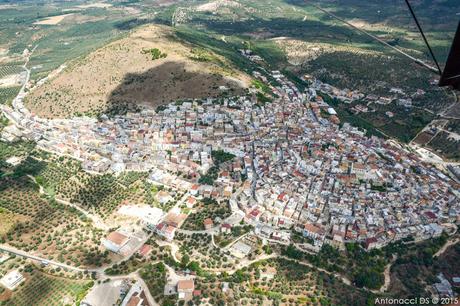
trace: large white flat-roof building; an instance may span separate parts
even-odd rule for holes
[[[24,276],[17,270],[13,270],[8,273],[2,278],[0,280],[0,284],[1,284],[8,289],[13,290],[21,283],[25,280]]]

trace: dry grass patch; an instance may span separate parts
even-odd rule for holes
[[[62,21],[67,17],[72,15],[74,14],[64,14],[62,15],[54,16],[46,18],[42,20],[36,22],[33,24],[40,25],[54,25],[58,24]]]
[[[112,7],[112,4],[108,3],[96,2],[98,3],[94,3],[82,5],[78,5],[77,8],[83,8],[81,9],[92,8],[105,8]]]
[[[3,208],[0,208],[0,236],[2,236],[9,232],[15,225],[16,223],[20,222],[24,222],[28,219],[27,218],[22,216],[16,215]]]

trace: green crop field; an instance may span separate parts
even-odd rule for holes
[[[0,104],[10,104],[13,99],[19,93],[21,86],[8,86],[6,87],[0,87]],[[0,79],[11,76],[16,75],[24,71],[24,69],[21,65],[12,63],[9,63],[5,65],[0,65]]]
[[[20,73],[25,70],[19,65],[15,65],[7,64],[9,65],[0,66],[0,79],[10,75],[14,75]]]
[[[14,98],[16,97],[19,92],[21,87],[17,86],[14,87],[0,88],[0,104],[7,104],[11,103]]]
[[[31,57],[29,65],[32,69],[32,79],[38,79],[44,77],[50,72],[66,62],[83,55],[117,38],[130,30],[131,21],[136,20],[139,14],[131,14],[116,8],[120,4],[114,3],[114,9],[90,8],[82,10],[76,7],[85,1],[74,1],[53,1],[52,6],[42,1],[22,1],[20,5],[14,5],[0,10],[0,48],[6,49],[10,61],[17,61],[25,49],[31,50],[36,47]],[[56,25],[40,25],[35,23],[49,17],[61,15],[65,13],[74,15]],[[0,77],[5,68],[10,63],[0,64]]]

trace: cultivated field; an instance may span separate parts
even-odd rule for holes
[[[43,257],[61,262],[78,266],[85,265],[100,265],[108,260],[107,253],[100,249],[100,241],[104,232],[95,228],[87,217],[74,208],[59,203],[54,200],[53,186],[67,177],[75,168],[61,160],[62,166],[54,168],[42,160],[46,158],[46,154],[36,153],[33,143],[21,143],[7,144],[0,141],[0,164],[2,176],[0,180],[0,217],[1,225],[0,242],[8,244],[16,248],[39,255]],[[25,161],[16,166],[12,166],[5,161],[14,156]],[[44,185],[44,189],[47,194],[40,194],[40,189],[30,176],[37,176],[36,181]],[[9,222],[3,222],[4,218],[8,218]],[[54,179],[47,179],[48,175]],[[52,161],[58,165],[57,160]]]
[[[225,59],[214,56],[205,61],[194,59],[192,52],[193,46],[180,43],[175,39],[174,34],[170,28],[162,26],[147,26],[135,31],[127,37],[114,42],[93,52],[86,57],[75,61],[61,74],[43,86],[32,92],[27,101],[28,107],[34,112],[44,117],[66,117],[78,114],[87,114],[94,115],[105,112],[112,113],[140,105],[156,106],[180,99],[214,96],[222,94],[218,86],[226,86],[232,94],[240,93],[246,85],[247,77],[235,71],[226,63]],[[149,52],[155,49],[166,56],[159,58],[153,58]]]
[[[18,222],[27,220],[27,218],[21,217],[19,215],[15,215],[7,210],[3,208],[0,208],[0,236],[4,235],[10,231]]]
[[[75,209],[71,209],[55,202],[40,197],[34,186],[26,177],[17,179],[5,178],[0,181],[0,187],[2,191],[0,199],[0,207],[27,220],[27,222],[17,223],[15,227],[10,229],[1,239],[10,245],[19,249],[37,254],[64,263],[78,265],[101,265],[107,258],[99,247],[103,233],[95,229],[82,214],[78,213]]]
[[[313,42],[309,42],[286,37],[281,37],[279,38],[272,39],[277,45],[280,48],[285,52],[289,63],[295,66],[300,66],[316,59],[323,54],[328,54],[340,51],[345,52],[351,52],[357,55],[382,55],[382,53],[376,51],[365,49],[357,49],[359,48],[344,45]]]
[[[228,218],[231,214],[230,208],[228,203],[224,201],[220,203],[214,200],[210,199],[204,199],[198,202],[184,223],[183,226],[184,229],[195,230],[203,230],[204,228],[203,221],[208,218],[214,218],[218,217],[222,219]]]
[[[33,24],[40,25],[54,25],[58,24],[62,21],[67,17],[73,15],[71,14],[62,14],[64,15],[53,16],[36,22]]]
[[[196,288],[202,291],[201,298],[209,298],[212,305],[364,305],[366,300],[366,294],[343,284],[327,274],[289,260],[281,259],[271,259],[257,262],[230,275],[225,275],[217,277],[202,278],[197,281]],[[224,282],[228,282],[229,288],[224,294],[221,289]]]
[[[19,92],[21,87],[19,86],[14,86],[16,87],[12,87],[0,88],[0,104],[6,104],[11,103],[14,98],[16,97]]]
[[[43,196],[56,199],[58,203],[71,203],[83,208],[90,216],[96,216],[112,226],[124,224],[133,220],[132,218],[122,215],[117,212],[120,206],[128,204],[147,205],[160,208],[167,212],[184,194],[171,189],[158,187],[153,185],[146,181],[147,173],[128,172],[115,176],[110,174],[94,175],[84,172],[79,162],[67,157],[59,157],[43,151],[28,149],[33,151],[25,153],[25,149],[16,148],[11,145],[11,149],[2,147],[0,142],[0,153],[0,159],[7,159],[13,156],[25,158],[19,166],[12,167],[5,164],[4,172],[21,180],[23,176],[28,175],[34,179],[35,183],[39,185],[42,190]],[[173,198],[166,203],[160,204],[155,196],[160,189],[168,192]],[[0,190],[0,201],[4,197],[9,189]],[[82,221],[90,221],[81,215]],[[79,215],[79,211],[69,210]],[[14,201],[10,204],[13,208]],[[29,210],[33,209],[32,205]]]
[[[10,103],[13,99],[19,92],[20,88],[24,78],[24,74],[20,74],[25,70],[19,65],[8,65],[0,66],[0,104],[5,104]]]
[[[211,235],[203,234],[191,234],[193,235],[179,233],[176,238],[179,242],[180,248],[179,254],[175,254],[181,259],[187,256],[192,260],[199,264],[199,266],[203,269],[211,271],[223,271],[226,269],[230,269],[237,263],[237,259],[234,257],[229,255],[228,251],[223,250],[212,246]]]
[[[0,305],[15,306],[31,305],[42,306],[49,306],[72,305],[84,295],[91,283],[88,281],[76,281],[63,278],[49,276],[43,273],[36,271],[26,274],[26,282],[21,285],[20,288],[15,290],[11,298],[3,302],[0,302]]]

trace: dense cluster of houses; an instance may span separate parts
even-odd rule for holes
[[[156,111],[147,109],[140,112],[96,120],[88,118],[53,120],[38,118],[24,108],[21,101],[15,100],[13,109],[3,105],[3,112],[16,124],[15,133],[36,141],[42,149],[80,159],[85,170],[98,172],[149,171],[151,181],[207,198],[229,199],[237,192],[237,207],[246,214],[246,222],[278,229],[296,229],[312,239],[317,246],[328,242],[341,248],[348,241],[362,242],[369,248],[382,246],[392,241],[408,237],[423,239],[440,235],[448,224],[458,223],[460,213],[459,186],[437,169],[421,161],[418,156],[391,142],[374,137],[366,137],[362,131],[345,124],[339,126],[340,121],[334,110],[317,95],[314,87],[302,92],[279,71],[272,71],[270,77],[277,81],[277,86],[270,86],[276,99],[273,103],[260,103],[254,91],[245,96],[208,99],[171,103]],[[174,218],[157,225],[156,230],[168,239],[173,239],[175,227],[183,221],[179,213]],[[213,155],[215,151],[230,153],[235,158],[216,167]],[[289,239],[281,230],[270,236],[284,242]],[[204,183],[200,178],[207,176],[212,178]]]

